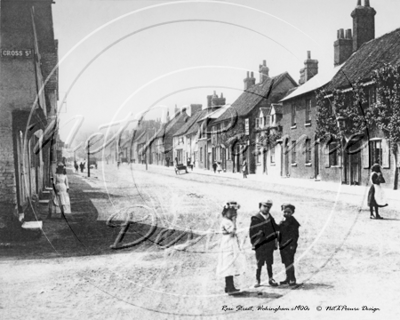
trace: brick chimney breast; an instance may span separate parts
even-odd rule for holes
[[[351,55],[353,51],[353,42],[352,38],[351,29],[347,29],[345,34],[343,29],[339,29],[337,33],[338,37],[336,41],[334,43],[334,64],[335,66],[340,65],[346,61]]]
[[[267,67],[266,60],[263,60],[263,64],[259,66],[260,83],[264,82],[265,80],[269,78],[269,68]]]
[[[255,73],[251,72],[251,76],[249,76],[250,72],[248,70],[247,75],[247,76],[244,80],[244,89],[245,91],[255,84],[255,80],[257,79],[254,78],[254,74]]]
[[[304,62],[304,66],[305,67],[300,70],[300,77],[299,84],[301,85],[308,81],[309,80],[317,74],[318,74],[318,61],[319,60],[311,59],[311,52],[307,50],[307,58]]]
[[[361,1],[359,0],[358,1],[356,8],[352,11],[351,16],[353,19],[353,52],[357,51],[361,46],[363,44],[375,38],[375,23],[374,19],[376,12],[370,5],[370,1],[366,0],[364,2],[364,6],[361,6]]]

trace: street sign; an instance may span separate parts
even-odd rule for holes
[[[33,50],[31,49],[1,49],[1,56],[7,58],[32,58],[33,56]]]

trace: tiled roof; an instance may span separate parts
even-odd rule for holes
[[[222,115],[230,106],[231,105],[223,105],[211,111],[210,109],[205,109],[208,111],[203,117],[199,118],[198,122],[199,121],[202,121],[206,119],[216,119]]]
[[[373,71],[383,66],[384,63],[390,63],[395,65],[400,63],[400,28],[399,28],[376,39],[374,39],[362,45],[345,63],[341,70],[333,78],[330,84],[328,85],[327,90],[330,91],[334,88],[339,88],[348,87],[358,79],[363,81],[367,81],[371,79]]]
[[[207,114],[207,109],[206,109],[198,112],[197,112],[191,116],[188,120],[174,135],[175,136],[183,135],[184,134],[189,134],[193,132],[191,131],[197,132],[198,128],[197,122],[199,119]]]
[[[186,122],[189,118],[187,114],[185,113],[180,113],[178,114],[166,124],[163,126],[161,128],[156,134],[156,137],[154,138],[158,138],[165,137],[165,135],[169,134],[171,130],[177,122],[184,121]]]
[[[261,107],[260,110],[260,112],[261,110],[264,116],[270,115],[271,109],[270,107]]]
[[[283,114],[282,105],[283,104],[272,104],[273,108],[275,109],[275,113],[278,114]]]
[[[315,90],[327,84],[334,77],[344,64],[341,65],[333,68],[324,72],[320,72],[312,78],[302,85],[289,91],[288,94],[280,101],[286,101],[304,94]]]
[[[231,108],[226,111],[222,116],[218,118],[218,122],[230,119],[233,114],[240,116],[245,116],[252,111],[254,107],[260,103],[262,99],[268,99],[271,101],[278,101],[283,98],[286,92],[277,92],[274,90],[277,86],[284,78],[288,78],[296,85],[296,83],[290,76],[287,72],[281,74],[271,78],[266,79],[264,82],[254,85],[240,95],[236,101],[232,104]]]

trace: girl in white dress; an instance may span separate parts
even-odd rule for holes
[[[51,201],[51,207],[50,209],[52,214],[54,213],[61,214],[61,205],[64,213],[71,213],[70,200],[68,192],[69,192],[69,187],[68,178],[66,174],[64,174],[64,167],[62,164],[58,164],[55,176],[52,178],[54,187],[52,200]]]
[[[232,201],[227,203],[224,207],[222,214],[223,217],[221,223],[220,229],[222,234],[221,239],[218,258],[218,263],[216,272],[218,276],[225,277],[226,286],[225,289],[225,293],[231,294],[241,291],[235,288],[233,277],[241,274],[244,272],[245,264],[244,256],[240,249],[238,237],[236,233],[236,224],[237,210],[241,207],[237,203]]]

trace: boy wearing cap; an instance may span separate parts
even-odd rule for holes
[[[269,201],[259,203],[259,207],[260,211],[256,215],[251,217],[251,223],[249,233],[252,247],[255,251],[257,263],[256,281],[255,287],[260,287],[261,270],[264,264],[266,264],[269,279],[269,283],[272,287],[278,285],[273,278],[273,273],[272,269],[273,261],[273,253],[276,249],[276,241],[278,238],[278,226],[270,213],[270,210],[272,206],[272,200],[267,200]]]
[[[279,240],[280,248],[280,253],[282,262],[285,266],[286,270],[286,279],[279,284],[283,284],[296,285],[296,282],[294,266],[294,256],[296,252],[299,235],[299,229],[300,225],[296,219],[292,216],[295,210],[295,206],[291,204],[284,204],[280,207],[282,208],[284,218],[280,221],[279,225],[280,229],[280,236]]]

